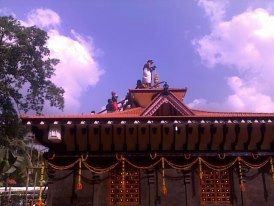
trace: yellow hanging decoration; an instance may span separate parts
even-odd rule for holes
[[[126,177],[124,176],[126,176],[125,172],[126,174],[125,167],[125,159],[126,158],[122,157],[122,188],[125,192],[126,186]]]
[[[203,178],[202,164],[201,158],[199,156],[198,160],[198,164],[199,176],[201,182]]]
[[[78,176],[77,186],[77,190],[82,190],[83,188],[82,182],[81,182],[82,168],[82,157],[80,157],[79,161]]]
[[[165,197],[167,194],[167,189],[165,175],[165,162],[164,157],[161,158],[162,164],[162,192]]]
[[[270,165],[271,169],[272,181],[274,184],[274,172],[273,159],[274,158],[270,157]]]
[[[241,159],[240,157],[236,158],[238,159],[238,163],[239,175],[239,179],[240,189],[241,191],[245,191],[245,186],[243,176],[243,172],[242,168]]]
[[[45,206],[44,202],[43,204],[42,195],[42,191],[44,179],[44,175],[45,165],[44,161],[42,161],[41,169],[40,180],[39,196],[39,197],[35,205],[36,206]]]

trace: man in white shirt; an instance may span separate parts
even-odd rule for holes
[[[156,66],[152,66],[153,64],[153,60],[148,60],[146,64],[144,65],[143,69],[143,73],[142,84],[146,87],[151,87],[152,75],[152,71],[155,70]]]

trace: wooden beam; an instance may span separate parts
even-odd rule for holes
[[[137,124],[136,129],[137,130],[136,133],[137,137],[136,148],[137,153],[139,150],[139,127]]]
[[[86,131],[87,145],[87,150],[89,153],[90,149],[91,144],[90,146],[89,133],[89,125],[86,125]]]
[[[257,150],[261,150],[261,147],[265,139],[265,134],[266,128],[265,123],[264,123],[260,125],[260,132],[261,136],[260,141],[256,144],[257,148]]]
[[[106,128],[109,129],[111,130],[111,151],[114,152],[115,150],[114,137],[114,126],[112,123],[111,128]]]
[[[220,151],[223,151],[224,150],[224,146],[226,142],[227,139],[228,127],[225,123],[223,126],[223,132],[222,130],[223,136],[223,137],[222,141],[220,145]]]
[[[76,124],[73,128],[73,135],[74,139],[75,151],[78,152],[79,152],[79,145],[77,143],[77,126]]]
[[[248,147],[251,141],[253,127],[251,123],[250,122],[247,126],[247,129],[248,139],[244,144],[244,150],[248,150]]]
[[[183,147],[185,151],[186,150],[188,149],[189,138],[189,134],[193,133],[192,132],[192,127],[189,126],[189,124],[186,124],[185,127],[186,137],[186,141]]]
[[[210,140],[207,146],[207,149],[210,150],[211,150],[213,142],[214,135],[216,134],[217,128],[213,125],[215,124],[211,124],[210,127]]]
[[[240,125],[238,124],[236,124],[234,128],[235,132],[235,141],[232,143],[231,148],[232,146],[232,150],[235,150],[237,143],[238,145],[240,130]]]
[[[149,123],[148,128],[149,131],[148,132],[149,136],[148,149],[146,150],[151,151],[151,126]]]
[[[127,147],[126,134],[126,128],[127,130],[126,125],[123,125],[124,138],[123,149],[124,152],[127,151]]]
[[[199,150],[200,148],[201,141],[201,137],[204,132],[204,128],[200,123],[198,126],[198,139],[195,145],[195,150]]]
[[[164,128],[163,123],[160,128],[161,128],[161,140],[159,146],[159,150],[162,151],[163,149],[163,140],[164,132]]]
[[[172,128],[173,128],[173,142],[171,146],[172,149],[170,150],[175,151],[176,140],[176,136],[179,128],[178,128],[179,127],[175,125],[177,124],[174,124]],[[176,130],[175,128],[177,127],[177,131]]]
[[[102,127],[100,124],[98,128],[99,136],[99,151],[102,152],[103,150],[102,137]]]

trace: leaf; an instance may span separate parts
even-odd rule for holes
[[[19,157],[16,157],[16,160],[13,164],[13,166],[17,167],[15,168],[19,168],[23,165],[21,164],[24,164],[25,160],[25,158],[21,156],[17,156]]]
[[[12,166],[6,171],[5,172],[6,174],[10,174],[16,171],[17,168],[13,166]]]

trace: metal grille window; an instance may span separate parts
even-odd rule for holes
[[[125,174],[125,186],[123,190],[122,179],[122,173],[121,169],[117,169],[109,172],[109,182],[110,180],[109,189],[109,193],[110,205],[127,205],[136,206],[140,205],[140,174],[139,170],[135,170],[131,169],[126,171]]]
[[[201,183],[201,204],[203,205],[218,204],[222,204],[231,205],[232,203],[232,198],[231,200],[232,194],[232,189],[231,185],[232,181],[232,176],[229,172],[225,171],[214,171],[207,169],[209,170],[203,170],[203,175]]]

